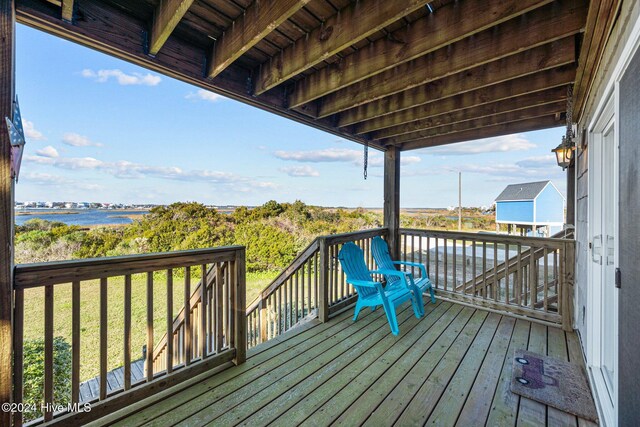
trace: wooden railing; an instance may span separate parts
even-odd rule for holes
[[[354,302],[355,292],[352,286],[346,284],[337,256],[342,244],[349,241],[354,241],[365,249],[368,264],[373,270],[374,264],[369,248],[372,237],[386,235],[387,229],[374,229],[336,235],[318,237],[304,250],[293,261],[247,308],[247,344],[251,347],[271,339],[290,329],[304,319],[319,317],[325,321],[331,316]]]
[[[437,295],[441,298],[510,313],[554,325],[560,325],[569,331],[572,327],[572,311],[575,241],[563,238],[543,238],[428,230],[400,229],[400,248],[403,260],[417,262],[425,265]]]
[[[72,350],[70,403],[80,403],[79,394],[81,360],[80,344],[81,336],[99,336],[99,360],[89,361],[99,367],[99,399],[94,404],[90,412],[53,413],[53,405],[44,409],[41,420],[58,422],[62,424],[80,424],[97,418],[187,379],[201,372],[231,361],[237,364],[244,362],[246,350],[245,285],[245,247],[236,246],[200,250],[24,265],[16,265],[14,273],[14,294],[15,308],[14,331],[14,403],[23,402],[23,345],[25,337],[25,289],[40,288],[44,295],[44,379],[43,402],[55,404],[54,391],[54,308],[54,294],[71,286],[71,346]],[[119,332],[122,338],[124,361],[124,384],[119,389],[108,392],[107,382],[108,362],[108,337],[113,337],[113,331],[108,331],[112,318],[108,312],[112,305],[122,306],[123,330]],[[146,314],[147,367],[145,379],[137,383],[131,383],[131,348],[132,314],[134,310]],[[86,330],[92,325],[83,325],[80,305],[82,294],[93,286],[99,286],[99,326],[94,330]],[[178,337],[173,333],[175,324],[174,281],[177,277],[183,278],[184,290],[183,326]],[[146,300],[143,307],[132,305],[132,275],[145,277],[140,284],[146,287]],[[166,296],[166,304],[162,307],[167,319],[160,326],[154,323],[154,291],[160,292],[159,285]],[[190,283],[196,269],[203,273],[210,272],[206,280],[211,286],[203,287],[199,298],[191,298]],[[165,343],[164,349],[154,358],[154,333],[159,327],[175,338]],[[109,294],[124,285],[124,301],[109,300]],[[21,413],[15,413],[15,425],[21,425],[23,421]]]
[[[189,304],[184,304],[173,321],[172,330],[172,343],[168,343],[166,331],[162,336],[149,357],[145,358],[145,374],[151,365],[152,372],[160,372],[166,370],[167,362],[167,351],[171,344],[173,352],[173,360],[182,363],[187,363],[187,359],[193,359],[197,357],[198,346],[187,346],[189,339],[198,339],[199,329],[202,325],[190,319],[200,319],[203,307],[202,302],[205,295],[205,307],[208,307],[207,316],[207,326],[211,327],[210,323],[217,319],[214,313],[220,313],[224,316],[225,307],[221,305],[225,297],[218,298],[218,293],[228,292],[230,280],[228,276],[229,271],[226,264],[217,264],[209,266],[206,272],[201,271],[206,267],[201,265],[200,276],[207,279],[200,279],[194,289],[191,291],[191,273],[190,268],[185,269],[184,299],[189,299]],[[216,326],[223,329],[214,334],[210,334],[207,338],[207,345],[210,349],[218,345],[224,345],[223,341],[216,343],[214,337],[219,336],[225,337],[223,322],[217,322]],[[204,281],[205,287],[201,286]]]

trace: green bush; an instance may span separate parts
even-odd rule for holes
[[[30,407],[35,406],[36,412],[25,412],[25,422],[43,416],[40,408],[44,401],[44,362],[45,344],[43,339],[24,340],[24,359],[23,365],[24,369],[23,380],[23,402]],[[64,405],[70,403],[71,397],[71,382],[72,354],[71,345],[61,337],[55,337],[53,341],[53,369],[54,389],[53,394],[54,402],[47,402]]]

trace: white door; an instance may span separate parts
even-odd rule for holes
[[[590,291],[590,308],[591,316],[588,350],[589,364],[594,387],[604,425],[614,425],[617,399],[618,297],[618,290],[615,286],[615,272],[617,261],[617,217],[618,213],[617,162],[617,145],[614,109],[612,100],[609,108],[605,108],[594,129],[589,149],[590,166],[589,171],[591,209],[589,221],[590,225],[591,258]]]

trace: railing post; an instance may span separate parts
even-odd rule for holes
[[[260,329],[260,342],[266,342],[268,339],[268,323],[267,325],[268,320],[266,302],[263,296],[261,294],[260,306],[259,311],[260,321],[259,319],[260,325],[259,323]]]
[[[573,331],[573,301],[575,261],[575,242],[567,240],[564,244],[564,254],[561,258],[564,265],[564,275],[562,278],[562,323],[563,330],[568,331]]]
[[[236,354],[234,362],[237,365],[244,363],[246,359],[247,339],[246,341],[247,329],[246,304],[246,252],[244,247],[236,251],[235,268],[235,281],[234,286],[236,286],[235,299],[232,303],[233,305],[232,309],[235,316],[235,330],[233,331]]]
[[[388,244],[391,255],[393,259],[399,259],[400,253],[399,226],[400,204],[400,152],[398,146],[388,148],[384,155],[384,199],[383,214],[384,228],[388,229]]]
[[[1,122],[0,127],[0,403],[5,404],[12,402],[12,394],[13,382],[12,376],[13,306],[13,264],[14,206],[14,183],[11,173],[11,148],[5,122],[5,117],[14,118],[12,113],[15,88],[15,2],[11,0],[0,0],[0,64],[0,118]],[[11,425],[11,411],[0,411],[0,425]]]
[[[330,262],[327,242],[326,238],[319,238],[319,253],[320,257],[319,264],[318,302],[318,317],[321,322],[327,322],[329,317],[329,297],[328,293],[329,283],[329,266]]]

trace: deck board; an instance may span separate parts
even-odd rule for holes
[[[351,321],[352,311],[344,312],[325,324],[313,321],[249,351],[246,363],[203,378],[195,383],[164,392],[162,398],[150,398],[133,413],[112,414],[108,421],[127,426],[210,425],[221,426],[306,425],[310,426],[343,425],[385,426],[390,425],[479,425],[594,426],[574,416],[513,394],[509,390],[513,351],[524,348],[582,364],[582,355],[577,335],[554,328],[449,302],[426,305],[426,317],[417,320],[407,303],[398,314],[400,333],[397,337],[391,335],[382,310],[363,312],[357,322]]]
[[[332,363],[323,368],[323,373],[328,374],[324,381],[304,381],[287,393],[281,395],[260,411],[243,421],[247,425],[263,425],[269,422],[275,421],[275,425],[296,425],[301,423],[322,404],[335,395],[336,390],[342,390],[382,355],[391,356],[390,349],[394,349],[395,340],[388,340],[382,339],[367,351],[357,353],[340,363],[340,371],[336,373],[337,363]],[[428,318],[424,320],[430,325],[429,329],[433,328],[448,308],[450,308],[450,304],[440,304],[436,307],[432,305],[427,310]],[[419,322],[411,315],[408,320],[402,323],[402,335],[411,328],[410,334],[419,335],[421,329],[415,327]],[[414,345],[421,345],[422,335]]]

